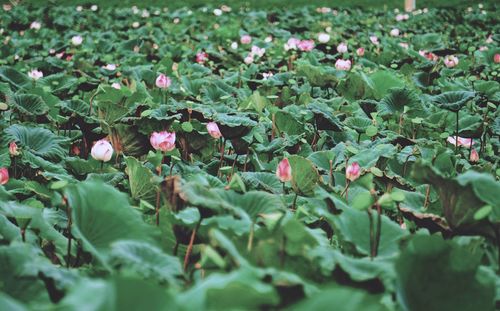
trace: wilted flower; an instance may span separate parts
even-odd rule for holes
[[[353,162],[353,163],[347,166],[346,171],[346,178],[351,181],[358,179],[361,173],[361,169],[358,163],[357,162]]]
[[[371,42],[375,45],[378,45],[379,44],[378,37],[376,36],[370,36],[369,38]]]
[[[345,43],[340,43],[337,47],[338,54],[339,53],[346,53],[348,50],[347,44]]]
[[[14,141],[9,144],[9,151],[10,155],[14,157],[14,156],[18,156],[20,153],[18,149],[18,146],[17,145]]]
[[[335,64],[335,68],[338,70],[342,70],[347,71],[351,69],[351,61],[349,60],[338,59]]]
[[[292,180],[292,172],[290,164],[287,158],[284,158],[284,159],[280,161],[277,167],[276,174],[277,178],[283,183]]]
[[[250,44],[252,40],[251,36],[247,34],[242,36],[241,35],[240,42],[243,44]]]
[[[500,54],[498,53],[497,52],[494,56],[494,62],[496,63],[500,63]]]
[[[205,63],[208,59],[208,54],[204,52],[198,52],[196,55],[196,62],[200,64],[201,64]]]
[[[395,28],[391,30],[390,33],[391,36],[395,37],[399,36],[400,32],[399,29]]]
[[[472,149],[471,151],[470,158],[470,162],[478,162],[479,160],[479,155],[477,151],[475,150],[477,149]]]
[[[78,35],[71,37],[71,41],[73,45],[77,46],[81,44],[82,44],[83,40],[83,37],[79,35]]]
[[[300,40],[298,44],[297,43],[297,48],[302,51],[311,51],[314,47],[314,41],[312,40]]]
[[[326,33],[322,33],[318,34],[318,41],[321,43],[327,43],[330,39],[330,35]]]
[[[170,86],[172,81],[171,80],[169,77],[163,74],[160,74],[157,78],[155,83],[158,88],[165,89],[169,87]]]
[[[94,159],[99,161],[106,162],[110,160],[112,156],[113,152],[113,148],[109,141],[105,139],[101,139],[94,144],[91,150],[91,155]]]
[[[449,136],[447,139],[448,142],[455,146],[458,145],[458,146],[462,146],[466,148],[470,148],[472,144],[473,146],[475,143],[472,138],[468,138],[458,137],[458,143],[456,137],[457,136]]]
[[[30,25],[30,29],[39,30],[41,27],[41,23],[37,21],[33,21]]]
[[[36,69],[34,69],[29,72],[28,71],[28,76],[34,80],[37,80],[43,77],[43,72],[40,71]]]
[[[151,134],[150,141],[151,144],[155,150],[160,150],[164,152],[170,151],[174,149],[175,148],[175,144],[176,136],[175,132],[169,133],[171,132],[164,131],[160,132],[154,132]]]
[[[459,64],[459,60],[456,56],[452,55],[449,55],[444,58],[444,63],[446,67],[450,68],[454,67]]]
[[[114,64],[108,64],[105,66],[102,67],[107,70],[112,71],[116,70],[116,65]]]
[[[358,56],[364,56],[365,50],[363,47],[361,47],[357,49],[356,52]]]
[[[221,136],[222,138],[222,133],[221,133],[217,124],[218,123],[212,122],[210,122],[206,125],[209,135],[216,139],[219,139]]]
[[[7,168],[3,167],[1,168],[0,169],[0,185],[2,185],[6,184],[9,180],[9,173]]]

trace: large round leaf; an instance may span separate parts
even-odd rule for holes
[[[38,116],[46,114],[49,110],[49,108],[40,96],[36,95],[28,94],[16,94],[10,97],[8,102],[10,106],[14,107],[18,112],[24,115],[33,116]]]
[[[475,94],[474,92],[466,91],[449,91],[432,97],[432,102],[437,106],[441,108],[449,110],[455,112],[459,111],[468,101],[474,98]]]
[[[320,180],[320,176],[317,170],[311,161],[298,155],[294,155],[288,158],[292,169],[292,186],[295,192],[301,195],[308,196],[313,196],[315,187]]]

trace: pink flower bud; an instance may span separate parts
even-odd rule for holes
[[[204,52],[200,52],[196,54],[196,62],[200,64],[201,64],[205,63],[208,59],[208,54]]]
[[[222,135],[217,124],[214,122],[210,122],[206,125],[209,135],[216,139],[217,139],[223,136]]]
[[[43,72],[40,71],[36,69],[34,69],[29,72],[28,71],[28,76],[34,80],[37,80],[43,77]]]
[[[290,164],[287,158],[284,158],[284,159],[280,161],[277,167],[276,174],[277,178],[282,182],[292,181],[292,173]]]
[[[498,64],[499,62],[500,64],[500,54],[498,53],[494,55],[494,62]]]
[[[475,150],[477,149],[472,149],[470,156],[470,162],[478,162],[479,160],[479,155],[477,151]]]
[[[73,45],[77,46],[81,44],[82,44],[83,40],[83,37],[79,36],[81,35],[76,35],[71,38],[71,41]]]
[[[449,55],[444,58],[444,63],[446,67],[451,68],[456,66],[457,64],[458,66],[459,61],[457,57],[453,55]]]
[[[243,35],[242,37],[241,35],[240,42],[243,44],[250,44],[252,40],[251,36],[249,35]]]
[[[297,45],[298,49],[302,51],[311,51],[314,47],[314,41],[312,40],[301,40]]]
[[[160,150],[163,152],[171,151],[175,148],[175,144],[176,136],[175,132],[169,133],[171,132],[163,131],[161,132],[154,132],[151,134],[150,141],[151,144],[155,150]]]
[[[351,61],[349,60],[338,59],[335,64],[335,68],[338,70],[342,70],[347,71],[351,69]]]
[[[113,148],[111,144],[105,139],[101,139],[94,144],[91,150],[91,156],[96,160],[104,162],[108,162],[111,158],[113,153]]]
[[[400,33],[399,29],[395,28],[390,31],[390,35],[394,37],[398,37]]]
[[[351,163],[353,164],[348,165],[348,166],[346,169],[346,178],[351,181],[358,179],[361,173],[361,169],[358,163],[356,162]]]
[[[167,76],[163,74],[161,74],[157,77],[156,82],[156,86],[159,88],[164,89],[168,88],[171,84],[171,79]]]
[[[11,156],[18,156],[20,153],[18,149],[18,147],[16,143],[15,142],[11,142],[9,145],[9,152]]]
[[[358,48],[356,51],[357,55],[361,57],[364,56],[365,52],[365,49],[362,47]]]
[[[7,168],[3,167],[1,168],[0,169],[0,185],[2,185],[6,184],[9,180],[9,173]]]
[[[244,60],[245,64],[249,64],[253,63],[254,60],[252,55],[250,53]]]

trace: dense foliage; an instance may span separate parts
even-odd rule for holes
[[[499,257],[500,237],[500,142],[499,27],[496,7],[419,10],[409,14],[390,11],[335,10],[324,8],[278,8],[268,11],[223,8],[165,9],[62,7],[31,8],[6,5],[0,16],[2,42],[0,62],[0,301],[0,310],[222,310],[226,309],[363,310],[493,310],[500,299]]]

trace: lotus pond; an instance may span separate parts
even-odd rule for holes
[[[0,310],[474,310],[493,310],[500,305],[500,143],[499,86],[500,60],[498,10],[492,3],[481,6],[419,9],[411,13],[389,10],[300,7],[263,10],[224,6],[171,9],[126,7],[4,5],[0,15],[0,133]]]

